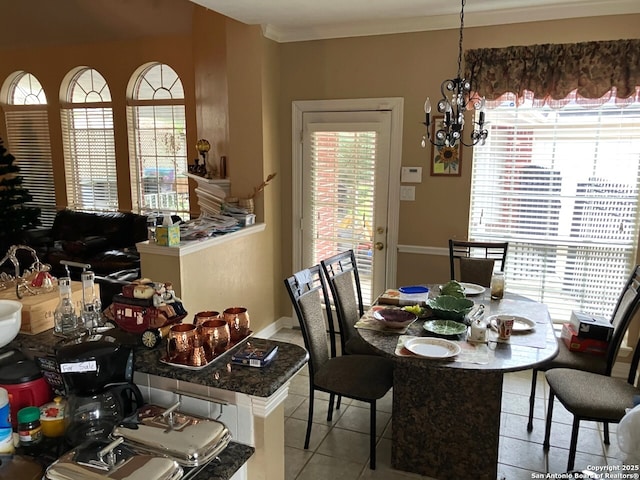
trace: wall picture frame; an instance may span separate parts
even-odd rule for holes
[[[462,144],[459,142],[452,147],[432,145],[431,165],[430,176],[461,176],[461,168],[462,164],[461,149]],[[431,138],[435,140],[435,135],[438,130],[442,128],[444,116],[434,116],[431,128]]]

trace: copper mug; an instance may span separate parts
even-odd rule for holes
[[[250,324],[249,315],[246,307],[231,307],[224,310],[223,315],[224,320],[226,321],[229,327],[232,342],[236,343],[248,336],[250,332],[249,328]]]
[[[220,319],[220,313],[216,311],[203,311],[195,314],[193,324],[200,325],[205,322],[211,320]]]
[[[200,335],[196,335],[194,339],[194,347],[190,353],[188,358],[188,363],[190,366],[199,367],[203,366],[207,364],[209,360],[207,357],[206,351],[203,342],[203,340]]]
[[[181,323],[172,326],[169,331],[167,345],[167,354],[169,361],[176,363],[189,364],[190,358],[195,346],[195,341],[197,334],[197,326],[191,323]]]
[[[206,357],[210,360],[215,357],[225,352],[229,346],[230,342],[230,331],[228,325],[224,319],[217,319],[213,320],[208,320],[200,325],[200,335],[202,339]]]

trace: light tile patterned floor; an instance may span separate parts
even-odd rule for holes
[[[371,471],[368,465],[368,405],[344,398],[340,410],[336,411],[331,422],[326,421],[328,395],[317,393],[310,448],[303,450],[308,404],[308,372],[306,368],[293,378],[285,405],[285,450],[286,480],[314,480],[321,479],[350,480],[373,479],[396,480],[428,478],[390,468],[392,392],[378,402],[377,426],[377,470]],[[551,447],[547,453],[542,448],[548,388],[542,374],[538,376],[537,397],[533,432],[526,431],[531,370],[505,374],[502,404],[501,433],[498,463],[498,480],[531,480],[535,473],[557,473],[566,472],[572,416],[560,404],[556,403],[551,434]],[[580,430],[575,470],[583,470],[590,465],[623,464],[624,454],[618,450],[615,432],[617,425],[611,425],[611,445],[603,445],[602,425],[584,421]],[[299,329],[282,329],[271,338],[304,346]]]

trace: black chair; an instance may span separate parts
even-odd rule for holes
[[[330,357],[324,315],[323,302],[328,306],[328,294],[320,267],[317,265],[309,269],[295,274],[284,281],[300,324],[305,346],[309,353],[309,375],[310,389],[308,419],[304,448],[308,450],[312,426],[314,403],[314,394],[316,390],[329,393],[330,397],[327,421],[332,421],[333,403],[336,395],[342,396],[369,403],[370,407],[370,469],[376,469],[376,401],[384,396],[392,387],[393,377],[393,366],[390,360],[378,356],[352,355]],[[326,313],[331,323],[331,310],[327,309]]]
[[[353,250],[348,250],[321,261],[321,266],[328,283],[336,313],[339,327],[341,346],[343,354],[353,354],[376,355],[374,349],[364,342],[357,332],[355,325],[365,312],[362,297],[362,293],[356,259]]]
[[[635,312],[640,304],[640,265],[637,265],[630,275],[625,285],[618,300],[611,319],[614,329],[606,354],[602,356],[596,356],[584,353],[570,351],[563,341],[558,342],[559,353],[553,360],[533,369],[529,403],[530,403],[527,431],[533,431],[533,417],[535,401],[535,394],[538,372],[559,368],[571,369],[605,375],[610,375],[621,345]],[[608,444],[608,425],[604,424],[605,440]]]
[[[449,246],[450,276],[452,281],[453,280],[478,284],[489,288],[495,263],[497,263],[499,271],[504,271],[508,247],[508,242],[482,242],[460,241],[449,239]],[[456,259],[458,263],[458,269],[461,275],[456,275]]]
[[[626,413],[626,409],[634,407],[634,400],[640,393],[640,389],[634,386],[640,357],[640,343],[637,342],[626,382],[624,379],[572,369],[561,368],[549,370],[546,375],[550,391],[543,448],[548,451],[554,401],[556,397],[560,402],[573,416],[572,430],[567,470],[571,471],[574,467],[580,422],[584,420],[608,423],[618,423]],[[605,429],[605,443],[609,444],[608,429]]]

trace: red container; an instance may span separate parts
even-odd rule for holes
[[[12,425],[14,429],[17,427],[17,414],[20,409],[25,407],[32,406],[38,407],[52,400],[52,391],[37,365],[33,362],[28,360],[23,360],[14,364],[6,365],[0,368],[0,387],[6,389],[9,395],[9,401]]]

